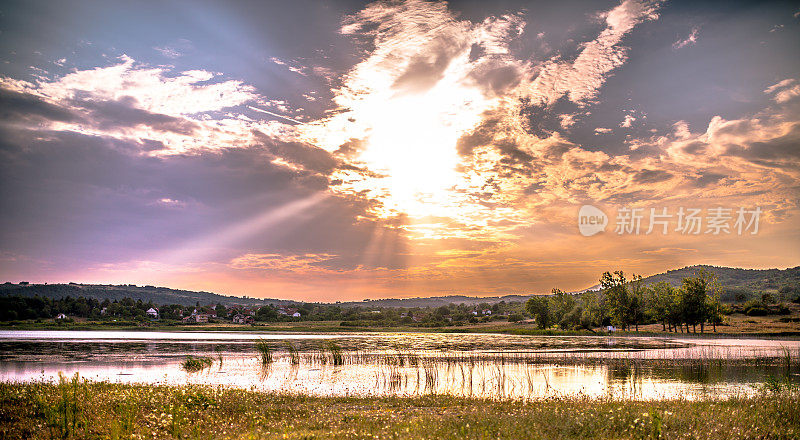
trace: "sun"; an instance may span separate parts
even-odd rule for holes
[[[458,168],[460,161],[457,145],[458,139],[480,122],[481,113],[487,106],[486,100],[479,90],[442,84],[423,92],[415,93],[395,93],[390,96],[361,102],[356,112],[357,118],[364,126],[364,148],[350,161],[354,164],[369,170],[370,174],[355,184],[355,189],[372,193],[380,200],[387,215],[401,213],[411,217],[442,216],[450,215],[461,196],[455,190],[461,177]]]

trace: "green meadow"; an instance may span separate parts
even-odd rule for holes
[[[573,397],[526,401],[483,400],[434,395],[415,397],[318,397],[203,386],[145,386],[87,382],[75,377],[56,383],[0,384],[0,437],[8,439],[94,438],[101,439],[500,439],[736,439],[766,438],[789,439],[800,437],[800,393],[797,388],[775,381],[763,386],[756,395],[697,401],[673,400],[651,402]]]

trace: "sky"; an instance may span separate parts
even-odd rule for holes
[[[235,295],[328,302],[372,298],[454,295],[489,296],[590,288],[607,269],[647,275],[696,264],[759,268],[800,266],[800,6],[793,2],[618,1],[398,1],[369,3],[348,1],[9,1],[0,8],[0,281],[65,282],[157,285]]]

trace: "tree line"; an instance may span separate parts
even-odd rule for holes
[[[10,295],[0,295],[0,321],[13,321],[53,319],[60,314],[66,314],[67,320],[79,318],[97,321],[149,322],[153,318],[145,312],[152,307],[157,310],[161,321],[167,323],[176,322],[193,313],[213,315],[212,321],[230,321],[237,314],[251,315],[258,322],[309,321],[340,321],[343,326],[360,326],[374,327],[403,325],[429,327],[484,322],[500,319],[518,321],[523,319],[524,303],[502,301],[493,304],[483,303],[473,306],[462,304],[450,304],[437,307],[422,307],[400,308],[395,307],[343,306],[333,304],[295,303],[279,306],[269,304],[258,307],[242,306],[226,306],[222,304],[186,306],[177,304],[156,305],[149,301],[136,300],[127,297],[119,300],[99,300],[92,298],[67,296],[57,299],[39,296],[30,297]],[[297,317],[286,315],[286,311],[296,312],[301,316]]]
[[[674,287],[666,281],[644,286],[641,275],[633,275],[629,281],[622,271],[605,272],[600,279],[600,289],[576,295],[569,294],[554,288],[551,296],[532,297],[526,304],[526,310],[535,320],[539,328],[545,329],[555,326],[565,329],[589,329],[612,325],[623,330],[636,329],[643,324],[660,323],[664,331],[696,332],[698,325],[702,333],[708,323],[716,330],[716,325],[722,323],[724,308],[719,299],[721,288],[714,275],[703,269],[691,277],[684,278],[680,287]]]

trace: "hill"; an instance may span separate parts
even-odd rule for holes
[[[366,300],[359,302],[343,302],[338,304],[345,307],[355,306],[388,307],[420,308],[431,307],[437,307],[452,304],[465,304],[469,306],[477,305],[482,303],[493,304],[503,301],[507,303],[514,302],[522,302],[527,301],[530,295],[512,295],[488,297],[474,297],[459,295],[451,295],[447,296],[406,298],[393,298],[370,300]]]
[[[665,281],[676,287],[681,285],[682,279],[692,276],[700,270],[705,270],[715,274],[720,284],[724,288],[723,301],[742,301],[754,296],[764,293],[770,293],[775,294],[785,300],[791,300],[800,295],[800,266],[786,269],[750,269],[723,267],[704,265],[696,265],[673,270],[643,278],[644,284],[650,284]]]
[[[300,302],[292,300],[227,296],[213,293],[173,289],[165,287],[126,285],[62,284],[18,284],[6,283],[0,285],[0,295],[29,297],[38,296],[59,299],[67,296],[99,299],[120,300],[126,297],[156,304],[205,305],[212,304],[258,306],[267,304],[284,305]],[[723,302],[744,301],[768,292],[783,300],[792,300],[800,296],[800,266],[787,269],[767,269],[763,270],[696,265],[673,270],[643,278],[645,285],[665,281],[675,286],[680,286],[682,279],[694,275],[700,268],[715,273],[724,289]],[[414,308],[437,307],[450,304],[464,304],[472,306],[483,303],[492,304],[500,302],[524,302],[532,295],[514,295],[483,297],[450,295],[433,297],[394,298],[335,303],[342,307],[395,307]],[[595,290],[600,286],[595,286],[587,290]]]
[[[180,290],[165,287],[126,285],[101,285],[72,283],[68,284],[19,284],[5,283],[0,286],[0,295],[30,297],[37,296],[58,299],[69,296],[75,298],[82,296],[99,300],[120,300],[126,297],[160,305],[165,304],[177,304],[186,306],[215,304],[220,303],[227,306],[235,305],[256,306],[267,304],[284,305],[294,301],[286,300],[226,296],[208,292]]]

